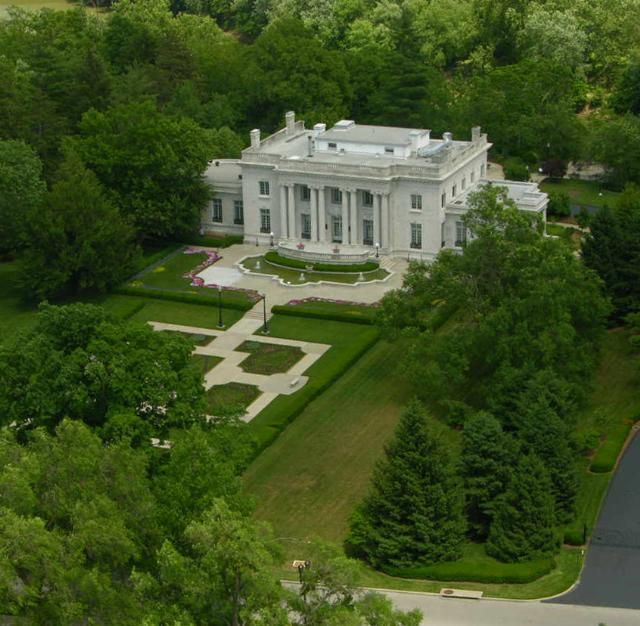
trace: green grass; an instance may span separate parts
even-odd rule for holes
[[[206,394],[208,410],[210,414],[219,417],[233,415],[243,412],[261,393],[258,387],[246,384],[232,382],[224,385],[217,385],[210,388]]]
[[[258,451],[270,444],[305,408],[308,403],[325,391],[376,342],[379,332],[377,328],[360,324],[351,324],[325,320],[321,321],[279,315],[275,315],[270,322],[270,336],[329,344],[331,348],[304,373],[310,377],[308,383],[293,395],[280,395],[252,420],[250,427],[256,439]]]
[[[559,181],[546,179],[539,186],[542,191],[548,193],[561,191],[568,194],[571,204],[588,206],[601,207],[606,204],[613,206],[619,194],[614,192],[603,189],[598,182],[577,180],[575,179],[563,179]]]
[[[292,284],[298,284],[313,283],[323,281],[328,281],[349,284],[354,284],[357,282],[366,282],[384,279],[388,274],[387,270],[380,269],[363,274],[364,280],[359,281],[359,273],[342,273],[308,272],[297,269],[289,269],[272,265],[266,260],[264,256],[247,257],[242,263],[242,267],[257,273],[277,276],[287,283]],[[257,262],[260,262],[260,269],[257,268]],[[304,274],[304,278],[300,279],[302,274]]]
[[[172,257],[162,264],[144,273],[140,278],[144,285],[164,289],[172,289],[177,290],[189,288],[190,283],[190,279],[184,278],[183,274],[187,273],[206,260],[206,253],[200,254],[178,254]]]
[[[196,365],[197,369],[204,375],[218,364],[223,360],[223,358],[210,355],[193,354],[191,358]]]
[[[216,236],[209,235],[207,236],[192,236],[186,243],[190,245],[207,246],[205,247],[222,248],[237,244],[242,244],[244,239],[243,235],[228,235],[216,237]]]
[[[561,238],[572,246],[576,250],[580,249],[581,243],[584,233],[577,229],[568,227],[564,227],[558,224],[551,222],[547,222],[546,229],[547,234]]]
[[[254,341],[246,341],[236,348],[237,351],[250,353],[248,357],[241,362],[240,366],[243,371],[251,373],[268,375],[286,372],[305,355],[299,347],[273,344]]]
[[[212,305],[192,304],[155,299],[133,298],[145,302],[144,307],[133,315],[130,319],[137,321],[153,321],[178,324],[212,329],[216,329],[218,322],[218,308]],[[223,322],[226,328],[238,321],[242,316],[244,312],[226,308],[222,310]],[[130,296],[117,296],[124,299]]]
[[[312,301],[294,304],[280,305],[272,306],[272,312],[287,315],[348,322],[373,324],[378,312],[378,308],[354,303],[343,303]]]

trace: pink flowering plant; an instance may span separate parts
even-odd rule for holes
[[[189,247],[184,250],[184,254],[205,254],[206,256],[205,260],[193,269],[183,275],[183,277],[191,280],[190,286],[199,287],[206,286],[203,279],[196,275],[208,267],[212,265],[222,258],[217,251],[204,249],[195,247]]]
[[[296,299],[288,301],[287,305],[295,306],[313,302],[328,303],[343,305],[358,306],[377,308],[381,306],[380,302],[369,303],[365,303],[345,300],[324,298],[320,297],[309,297],[302,299]]]

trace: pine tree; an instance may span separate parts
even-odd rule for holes
[[[498,498],[486,548],[488,554],[500,560],[508,562],[523,561],[553,555],[559,544],[555,524],[554,501],[551,491],[551,482],[543,463],[534,454],[522,457],[514,472],[509,486],[505,494]]]
[[[465,531],[462,491],[447,445],[440,435],[428,422],[424,409],[415,401],[406,410],[399,423],[393,440],[385,449],[385,455],[376,466],[370,491],[353,516],[348,545],[376,567],[393,566],[397,567],[452,560],[460,557]]]
[[[479,413],[466,421],[464,426],[461,464],[465,490],[465,503],[470,530],[474,538],[483,540],[487,537],[493,514],[493,509],[495,498],[505,491],[510,477],[511,460],[515,453],[515,445],[512,439],[503,432],[500,422],[489,413]]]

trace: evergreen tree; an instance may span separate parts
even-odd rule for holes
[[[494,502],[497,496],[504,492],[509,481],[511,461],[514,455],[514,442],[503,432],[500,422],[490,414],[481,412],[471,418],[465,423],[463,435],[462,463],[462,472],[465,488],[465,503],[470,530],[475,539],[486,539],[493,515]]]
[[[422,563],[432,563],[459,558],[465,531],[462,490],[454,470],[454,466],[445,441],[428,421],[422,406],[415,401],[407,408],[398,425],[394,438],[385,450],[385,455],[376,466],[370,491],[353,516],[348,544],[375,567],[400,566]]]
[[[509,486],[504,495],[497,499],[494,516],[485,550],[489,555],[506,562],[523,561],[553,555],[559,544],[555,526],[554,500],[551,491],[551,481],[543,464],[534,454],[522,457],[514,472]]]

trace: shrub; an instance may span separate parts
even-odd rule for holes
[[[186,292],[176,292],[144,287],[120,286],[113,291],[117,294],[149,298],[193,304],[207,305],[213,307],[217,306],[217,299],[210,295],[185,293]],[[246,295],[240,292],[222,291],[222,307],[225,308],[243,311],[250,310],[255,304],[248,300]]]
[[[218,248],[223,248],[238,244],[242,244],[244,240],[243,235],[223,235],[219,236],[211,235],[199,235],[186,238],[185,244]]]
[[[516,157],[506,160],[503,165],[504,175],[507,180],[524,181],[529,181],[529,171],[528,167],[522,159]]]
[[[560,191],[551,191],[549,193],[548,214],[560,217],[566,217],[570,215],[570,197],[566,192]]]
[[[294,305],[274,305],[271,312],[289,316],[317,319],[322,319],[343,322],[363,324],[374,324],[376,316],[376,309],[369,307],[362,307],[358,309],[350,305],[343,305],[328,303],[305,303]]]
[[[284,257],[274,251],[270,251],[265,254],[265,260],[272,264],[295,269],[305,269],[309,266],[313,266],[313,271],[324,272],[337,272],[354,273],[374,271],[379,269],[379,264],[373,261],[369,261],[365,263],[346,265],[340,265],[324,263],[312,263]]]
[[[589,212],[585,206],[581,206],[580,210],[575,217],[576,221],[581,228],[585,228],[590,225],[592,220],[592,216]]]
[[[565,530],[563,540],[565,544],[575,546],[579,546],[584,545],[584,528],[580,528],[579,529],[577,525],[573,525]]]
[[[430,565],[400,568],[385,568],[384,573],[395,577],[444,581],[475,582],[489,584],[524,584],[532,582],[552,571],[556,565],[555,560],[550,557],[532,561],[513,563],[504,563],[488,561],[470,563],[463,560]]]

